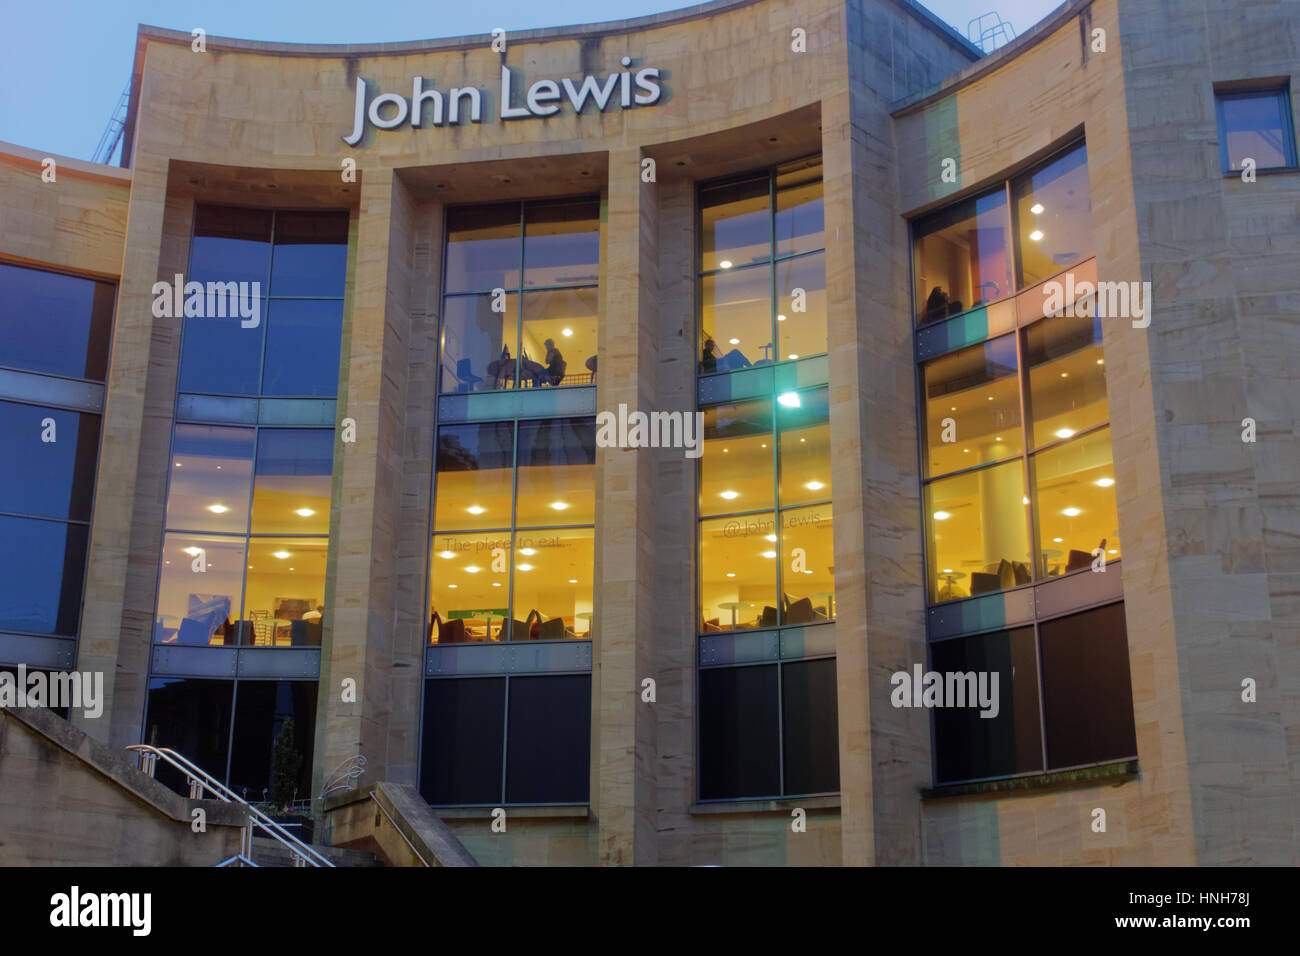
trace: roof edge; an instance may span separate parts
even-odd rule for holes
[[[52,159],[56,164],[59,172],[66,172],[82,178],[94,178],[116,183],[130,184],[132,180],[131,170],[47,152],[0,140],[0,161],[7,159],[16,159],[23,163],[39,166],[47,159]]]

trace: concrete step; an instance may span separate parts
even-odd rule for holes
[[[254,836],[252,860],[261,867],[293,867],[293,852],[272,838]],[[339,867],[380,867],[384,865],[375,854],[358,850],[310,844],[313,849]]]

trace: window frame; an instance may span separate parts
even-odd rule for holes
[[[1243,173],[1242,168],[1232,168],[1226,124],[1225,104],[1229,101],[1236,100],[1272,98],[1278,105],[1282,124],[1283,148],[1285,164],[1281,166],[1256,166],[1255,173],[1291,172],[1300,169],[1300,159],[1297,155],[1296,130],[1290,86],[1288,81],[1275,85],[1262,85],[1237,88],[1218,88],[1214,89],[1216,129],[1219,149],[1221,171],[1224,176],[1238,177]]]

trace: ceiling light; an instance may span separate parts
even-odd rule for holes
[[[727,574],[726,572],[726,577],[730,578],[734,578],[736,573],[732,572],[728,572]]]
[[[1094,483],[1100,487],[1107,488],[1113,486],[1115,482],[1113,478],[1105,477],[1096,480]]]
[[[944,568],[946,569],[943,569],[942,573],[948,574],[953,573],[953,569],[949,568]]]
[[[450,584],[447,586],[451,589],[457,589],[458,585],[454,584]]]
[[[456,557],[455,553],[448,550],[445,550],[439,554],[440,557],[446,559],[452,559]]]
[[[492,582],[492,587],[497,588],[501,587],[501,583],[499,582]]]
[[[1044,210],[1044,206],[1040,203],[1036,203],[1030,208],[1030,212],[1035,215],[1040,215]]]
[[[283,560],[291,557],[291,553],[286,551],[281,550],[273,553],[273,556],[279,559]]]
[[[550,504],[551,508],[557,511],[562,511],[566,510],[571,506],[567,503],[562,501],[555,501]]]
[[[761,446],[763,449],[767,448],[767,444],[765,443],[764,442]]]
[[[964,448],[963,451],[963,453],[969,453],[970,450],[968,448]]]
[[[823,483],[819,481],[813,480],[805,483],[804,487],[809,490],[814,491],[820,490],[825,487]]]
[[[935,512],[933,516],[936,520],[940,520],[940,521],[948,519],[950,517],[950,513],[941,510]]]
[[[209,506],[208,505],[208,510],[216,514],[221,514],[226,513],[229,509],[228,507],[220,504],[214,504]]]
[[[191,546],[184,549],[183,548],[183,552],[191,556],[196,556],[202,553],[202,549],[194,546]]]
[[[741,341],[737,338],[729,338],[729,344],[734,345],[738,345]]]
[[[1052,539],[1054,543],[1061,543],[1063,542],[1063,538],[1059,537],[1056,537]]]
[[[1063,514],[1069,517],[1073,517],[1078,516],[1081,512],[1081,510],[1075,507],[1070,507],[1063,510]]]
[[[310,508],[304,507],[296,510],[296,514],[304,518],[313,516],[316,512]]]
[[[1096,364],[1100,365],[1104,365],[1104,359],[1098,359],[1097,361],[1096,359]]]
[[[525,572],[533,570],[532,564],[522,563],[517,566],[517,570]]]
[[[175,465],[175,467],[179,468],[183,466],[182,465],[180,462],[176,462]]]
[[[566,337],[570,337],[574,334],[572,329],[568,328],[563,328],[561,334]]]
[[[287,570],[291,571],[291,572],[295,570],[293,567],[291,567]]]
[[[799,357],[799,355],[795,353],[791,353],[787,355],[789,360],[797,360]]]
[[[1110,554],[1116,554],[1118,553],[1118,549],[1109,549],[1108,552]]]
[[[739,496],[739,493],[733,490],[727,490],[720,493],[720,497],[721,497],[727,500],[733,500]]]
[[[1075,433],[1072,429],[1066,428],[1061,428],[1054,433],[1057,438],[1066,439],[1072,437]]]
[[[536,550],[530,547],[527,547],[520,549],[520,553],[526,556],[531,556],[536,554]]]
[[[1029,234],[1029,238],[1033,241],[1040,241],[1043,237],[1043,233],[1039,230],[1034,230]]]
[[[473,574],[477,573],[482,569],[477,566],[471,565],[464,568],[465,572]]]
[[[578,583],[578,579],[568,579],[568,583],[571,584],[576,584]]]
[[[1065,378],[1069,377],[1068,376],[1068,372],[1062,372],[1059,377]]]
[[[761,556],[765,558],[771,559],[776,557],[776,552],[771,550],[762,552]]]
[[[785,407],[796,408],[800,407],[800,400],[799,395],[795,392],[786,392],[779,395],[777,399],[779,404]]]
[[[481,506],[473,505],[466,508],[467,512],[473,515],[482,515],[487,510]]]
[[[785,321],[787,317],[783,314],[778,314],[777,317],[777,321]]]
[[[728,453],[729,451],[729,449],[728,448],[724,448],[723,451],[724,453]]]
[[[765,536],[765,540],[772,542],[776,542],[777,538],[776,534],[770,534]]]
[[[724,269],[728,269],[732,267],[732,261],[724,259],[719,262],[720,268]]]
[[[1022,496],[1022,503],[1023,505],[1027,505],[1029,504],[1029,500],[1026,496]]]

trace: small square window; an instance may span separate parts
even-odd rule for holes
[[[1289,91],[1286,87],[1265,90],[1217,92],[1216,101],[1222,168],[1225,173],[1242,171],[1248,159],[1253,161],[1255,170],[1294,168],[1298,165]]]

